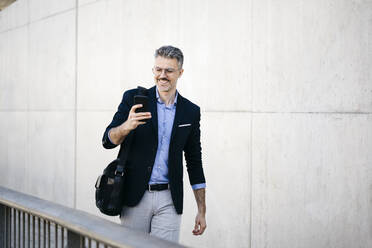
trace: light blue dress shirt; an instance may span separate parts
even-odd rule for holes
[[[160,98],[157,88],[156,89],[157,106],[158,126],[158,147],[154,164],[149,184],[162,184],[169,183],[168,172],[168,162],[169,148],[171,135],[176,109],[178,93],[177,91],[173,105],[166,105]],[[192,185],[192,187],[194,190],[207,187],[205,183]]]

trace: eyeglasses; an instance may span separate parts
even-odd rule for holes
[[[162,72],[163,70],[165,74],[170,75],[176,72],[178,70],[171,68],[166,68],[164,69],[159,67],[155,67],[152,69],[154,74],[157,75],[157,76],[162,74]]]

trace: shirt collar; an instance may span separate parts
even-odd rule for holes
[[[157,102],[161,103],[165,103],[161,100],[158,90],[158,89],[156,86],[156,96]],[[178,92],[176,89],[176,93],[173,105],[176,105],[177,104]]]

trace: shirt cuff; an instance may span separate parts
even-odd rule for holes
[[[115,145],[112,141],[109,134],[111,130],[110,128],[107,133],[108,140],[114,145]]]
[[[206,188],[206,183],[202,183],[200,184],[196,184],[192,185],[192,189],[195,190],[199,189]]]
[[[117,145],[111,142],[113,141],[110,140],[109,133],[108,135],[109,129],[107,132],[106,130],[102,139],[102,145],[107,149],[111,149],[116,147]]]

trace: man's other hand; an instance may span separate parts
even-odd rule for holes
[[[206,225],[206,221],[205,214],[198,213],[195,220],[195,226],[193,231],[191,232],[195,235],[202,235],[205,230],[207,226]]]

